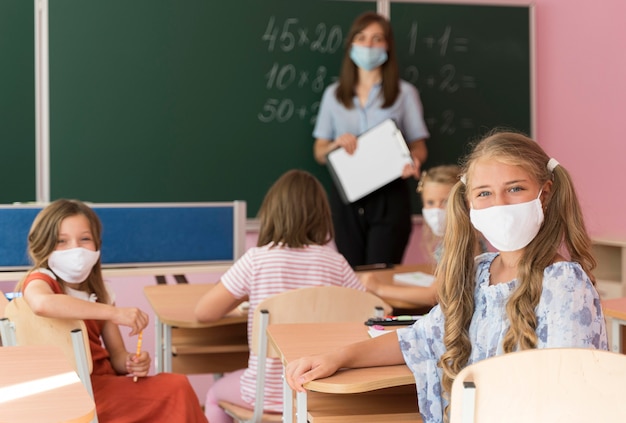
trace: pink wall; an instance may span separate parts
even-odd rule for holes
[[[535,0],[536,34],[536,139],[548,153],[557,159],[573,176],[583,208],[588,229],[592,236],[626,240],[626,220],[623,212],[626,208],[622,179],[625,165],[626,145],[621,139],[618,122],[624,118],[626,94],[626,27],[623,20],[626,15],[626,2],[622,0]],[[491,3],[508,4],[520,4],[513,0],[500,0]],[[458,3],[472,3],[462,0]]]
[[[626,204],[622,181],[625,167],[626,145],[621,138],[618,122],[624,118],[626,94],[626,26],[623,21],[626,16],[626,2],[619,0],[584,1],[580,0],[536,0],[537,42],[537,89],[538,141],[569,170],[575,181],[590,233],[594,236],[602,236],[626,241],[626,222],[624,215]]]

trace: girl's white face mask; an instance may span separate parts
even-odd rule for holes
[[[524,248],[535,238],[544,220],[542,205],[540,200],[541,190],[537,198],[529,202],[509,205],[494,206],[478,210],[471,207],[470,212],[470,220],[474,227],[499,251],[515,251]]]
[[[79,283],[85,281],[89,275],[93,267],[97,262],[100,256],[100,251],[93,251],[80,247],[70,249],[53,251],[48,260],[48,265],[55,274],[65,282],[74,283]]]
[[[445,222],[446,214],[445,209],[439,208],[422,208],[422,215],[427,224],[430,228],[434,235],[438,237],[442,237],[444,233],[445,226]]]

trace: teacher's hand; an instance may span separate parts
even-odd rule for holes
[[[417,158],[413,157],[413,165],[407,164],[404,167],[402,173],[402,179],[406,179],[412,176],[416,179],[420,179],[421,164],[419,160]]]
[[[353,155],[357,147],[357,138],[354,134],[346,133],[336,138],[334,142],[339,147],[344,148],[349,155]]]

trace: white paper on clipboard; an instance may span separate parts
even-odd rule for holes
[[[343,148],[336,149],[327,155],[329,169],[344,202],[351,203],[358,200],[398,178],[401,177],[404,165],[413,163],[409,149],[400,131],[393,120],[388,119],[358,137],[357,148],[353,155],[349,155]]]

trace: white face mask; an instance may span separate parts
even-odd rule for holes
[[[544,220],[544,216],[541,202],[539,198],[541,191],[537,198],[529,202],[509,205],[498,206],[494,206],[478,210],[471,208],[470,213],[470,219],[473,225],[494,247],[500,251],[515,251],[525,247],[535,238]]]
[[[80,247],[70,249],[53,251],[48,260],[48,265],[53,272],[65,282],[74,283],[80,283],[87,279],[93,267],[97,262],[100,256],[100,251],[94,251]]]
[[[445,209],[439,208],[422,208],[422,215],[424,219],[430,228],[434,235],[439,237],[443,236],[445,227],[445,220],[446,214]]]

